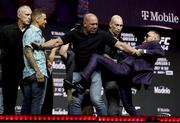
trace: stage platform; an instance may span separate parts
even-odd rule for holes
[[[155,116],[93,116],[85,115],[87,116],[73,115],[0,115],[0,122],[15,122],[13,121],[22,122],[35,122],[33,121],[42,122],[172,122],[180,122],[180,117],[173,117]]]

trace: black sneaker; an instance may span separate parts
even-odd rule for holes
[[[64,82],[63,86],[66,87],[72,87],[73,86],[72,82],[68,81],[70,80],[65,79],[63,80]]]
[[[81,94],[83,94],[84,93],[86,89],[84,85],[80,82],[77,82],[73,84],[73,88],[77,90],[76,91],[80,93]]]
[[[72,84],[71,82],[66,79],[64,79],[64,86],[65,84],[67,88],[67,86],[75,89],[78,93],[83,94],[85,92],[86,88],[84,84],[86,82],[82,82],[82,80],[79,81]]]
[[[63,86],[64,89],[67,94],[67,92],[68,89],[72,89],[73,84],[69,81],[66,79],[62,80],[64,81]]]

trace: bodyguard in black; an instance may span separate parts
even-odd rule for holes
[[[127,113],[132,116],[135,115],[137,115],[137,113],[134,106],[133,105],[132,101],[131,86],[131,80],[125,79],[122,80],[122,77],[121,79],[117,79],[110,73],[105,70],[101,72],[103,73],[102,74],[104,79],[103,78],[104,83],[104,87],[107,101],[108,111],[108,115],[122,115],[121,111],[123,106],[124,106],[125,109]],[[108,34],[113,37],[118,39],[119,41],[123,41],[120,36],[121,31],[123,27],[123,22],[122,18],[118,15],[113,15],[110,20]],[[113,60],[114,62],[119,63],[124,59],[127,54],[124,53],[116,48],[112,47],[110,47],[106,45],[105,50],[105,56]],[[118,82],[120,81],[125,81],[122,83]],[[123,105],[122,107],[121,103],[121,101]]]
[[[4,28],[2,33],[1,40],[2,45],[3,49],[2,69],[3,90],[4,109],[4,114],[14,114],[14,109],[16,104],[17,92],[19,83],[22,81],[22,72],[24,65],[23,61],[22,44],[22,37],[23,33],[19,28],[17,23],[12,25],[11,25]]]
[[[22,73],[24,65],[23,58],[22,38],[24,32],[28,24],[30,24],[31,18],[31,10],[29,6],[20,6],[17,12],[18,20],[18,22],[14,24],[6,26],[1,30],[0,37],[0,47],[2,50],[2,69],[3,93],[4,110],[4,114],[14,114],[15,112],[16,99],[17,97],[18,85],[21,83],[22,79]]]

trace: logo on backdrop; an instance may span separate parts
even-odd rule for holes
[[[51,35],[55,37],[57,37],[65,35],[65,33],[63,32],[55,31],[51,31]]]
[[[162,86],[154,86],[154,93],[157,94],[165,94],[170,95],[171,91],[169,88],[161,85]]]
[[[54,90],[54,96],[60,96],[67,97],[67,95],[64,91],[63,84],[63,78],[53,78],[54,86],[55,87]]]
[[[136,95],[137,91],[137,89],[133,88],[131,88],[131,93],[134,95]]]
[[[67,115],[68,113],[69,112],[64,109],[59,107],[55,107],[57,108],[53,108],[52,113],[53,114],[60,114]]]
[[[21,112],[22,106],[20,105],[16,105],[15,108],[15,112],[18,114],[22,113]]]
[[[160,43],[162,48],[164,49],[162,50],[168,51],[169,49],[170,43],[169,42],[171,39],[171,37],[161,37]]]
[[[121,112],[122,116],[128,116],[129,115],[126,111],[124,107],[123,107]],[[137,110],[140,110],[141,108],[141,106],[135,106],[136,111]]]
[[[121,37],[125,43],[126,41],[130,46],[135,47],[136,46],[137,38],[133,33],[121,33]]]
[[[152,11],[142,10],[141,13],[141,15],[144,21],[145,20],[154,21],[159,22],[174,23],[179,23],[179,17],[177,16],[173,13],[167,13],[163,12],[161,13],[156,11]]]
[[[169,62],[167,58],[158,58],[155,64],[154,69],[154,74],[165,75],[163,74],[170,76],[168,75],[173,76],[174,73],[173,70],[168,69],[170,68],[170,60]]]
[[[155,64],[154,69],[154,74],[160,74],[171,75],[171,77],[174,73],[173,70],[171,70],[169,69],[171,64],[169,60],[166,58],[158,58]],[[164,51],[168,51],[169,49],[171,37],[161,37],[160,43],[162,48]]]
[[[163,108],[159,107],[157,108],[158,116],[171,116],[170,111],[170,109],[168,108]]]
[[[57,61],[58,60],[52,62],[54,63],[52,65],[53,69],[66,69],[65,65],[61,60]]]

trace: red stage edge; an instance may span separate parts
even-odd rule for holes
[[[75,121],[73,122],[80,121],[89,121],[106,122],[180,122],[180,117],[176,117],[152,116],[96,116],[72,115],[0,115],[0,122],[3,121]]]

